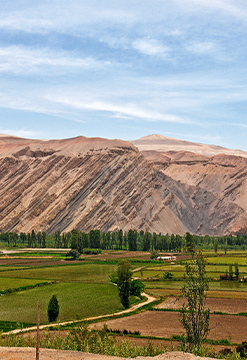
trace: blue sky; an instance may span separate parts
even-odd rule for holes
[[[63,138],[77,136],[135,139],[150,134],[159,134],[180,139],[218,145],[247,151],[247,73],[246,69],[247,49],[247,2],[238,0],[86,0],[41,0],[1,1],[0,36],[0,132],[31,138]]]

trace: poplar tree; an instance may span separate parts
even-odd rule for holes
[[[180,315],[180,322],[186,331],[187,341],[189,346],[188,351],[194,351],[199,350],[200,346],[205,338],[207,337],[209,330],[209,324],[210,310],[206,309],[205,305],[208,288],[208,282],[205,269],[206,261],[203,256],[201,251],[192,257],[191,261],[186,264],[186,271],[185,284],[182,289],[182,295],[188,302],[184,303]]]
[[[131,279],[132,275],[131,266],[129,262],[125,260],[123,260],[118,263],[117,274],[117,285],[119,290],[119,294],[120,300],[125,309],[130,307],[129,306],[129,299],[131,283]]]

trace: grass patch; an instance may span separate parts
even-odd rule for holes
[[[32,278],[43,279],[56,280],[64,282],[77,281],[95,283],[109,283],[109,275],[117,269],[117,265],[109,264],[91,264],[86,263],[84,264],[78,264],[46,267],[40,268],[24,269],[20,271],[13,271],[5,272],[4,276],[9,278],[13,278],[17,277],[22,278]]]
[[[0,321],[0,331],[4,332],[8,332],[17,329],[22,329],[26,327],[30,327],[36,325],[33,323],[24,323],[9,321]]]
[[[94,284],[70,283],[59,283],[39,288],[8,294],[0,297],[1,320],[32,323],[36,323],[36,314],[37,302],[40,301],[40,315],[41,323],[48,323],[47,312],[48,303],[53,294],[57,295],[60,308],[59,319],[61,321],[72,320],[112,313],[122,309],[118,294],[118,290],[114,285]]]
[[[3,291],[5,291],[9,289],[16,289],[22,287],[31,286],[35,286],[44,282],[43,280],[28,279],[10,278],[5,278],[1,277],[0,280],[0,292]]]
[[[246,255],[244,256],[234,256],[228,255],[230,256],[224,256],[208,257],[207,259],[207,263],[210,264],[216,264],[227,265],[231,264],[238,263],[238,265],[246,265],[247,263],[246,259]]]

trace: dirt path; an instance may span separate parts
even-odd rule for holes
[[[86,321],[90,321],[98,319],[103,319],[108,317],[112,317],[116,315],[120,315],[126,313],[132,312],[139,308],[140,308],[158,299],[145,293],[142,293],[142,296],[144,296],[148,299],[146,301],[139,303],[125,310],[124,310],[110,314],[97,316],[95,317],[91,317],[82,319]],[[56,323],[52,323],[43,325],[40,325],[40,330],[42,330],[51,326],[61,326],[78,322],[81,322],[82,320],[72,320],[74,321],[69,321]],[[27,328],[12,330],[12,331],[4,333],[1,334],[3,335],[16,334],[20,333],[24,331],[34,331],[38,328],[35,326]]]

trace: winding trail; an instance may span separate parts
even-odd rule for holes
[[[69,324],[78,323],[84,321],[90,321],[98,319],[102,319],[131,312],[135,311],[135,310],[144,306],[158,299],[146,293],[142,293],[142,296],[144,296],[148,299],[143,302],[137,304],[127,309],[117,312],[109,314],[86,318],[84,319],[68,321],[64,322],[54,323],[44,324],[46,325],[40,325],[39,328],[41,330],[48,328],[52,326],[61,326]],[[3,335],[18,334],[24,332],[37,330],[37,326],[32,326],[34,327],[30,327],[21,329],[17,329],[7,332],[1,334]]]

